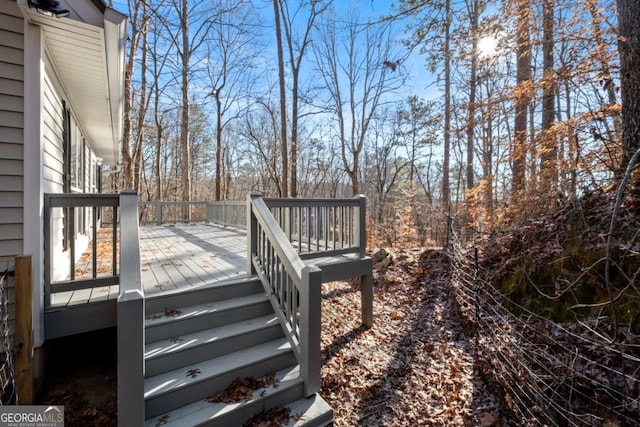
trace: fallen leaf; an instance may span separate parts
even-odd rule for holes
[[[187,371],[186,376],[188,377],[195,378],[201,373],[200,369],[191,369]]]

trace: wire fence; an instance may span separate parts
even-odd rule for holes
[[[614,324],[609,316],[601,315],[569,323],[558,323],[542,317],[510,299],[487,280],[490,274],[479,265],[477,249],[464,246],[454,233],[451,238],[452,276],[452,295],[462,318],[475,338],[475,358],[479,370],[509,407],[521,425],[538,426],[544,425],[577,426],[640,426],[640,337],[632,333],[630,328]]]
[[[0,404],[5,405],[18,403],[17,399],[15,375],[15,370],[13,360],[13,331],[10,327],[10,319],[12,302],[9,294],[11,277],[9,271],[0,272],[0,333],[1,347],[0,354]]]

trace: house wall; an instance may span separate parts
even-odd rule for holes
[[[64,95],[64,91],[59,82],[53,60],[45,49],[43,118],[44,124],[43,147],[43,192],[60,193],[64,191],[64,108],[70,109],[73,105]],[[95,187],[92,188],[89,171],[95,170],[96,158],[76,116],[72,109],[70,117],[71,160],[71,192],[95,192]],[[51,230],[53,238],[53,280],[65,280],[69,272],[69,253],[65,252],[62,244],[64,231],[64,214],[62,209],[54,209],[52,216]],[[79,209],[75,210],[75,250],[76,258],[80,257],[88,245],[90,232],[91,216],[91,209]]]
[[[24,86],[24,27],[22,15],[15,0],[0,0],[0,271],[4,270],[16,254],[21,254],[23,247],[23,198],[24,182],[23,178],[24,104],[23,94]]]

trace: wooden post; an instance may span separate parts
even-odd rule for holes
[[[361,316],[362,324],[368,328],[372,327],[373,323],[373,274],[369,274],[360,277],[361,291],[361,309],[362,311]]]
[[[302,271],[302,285],[300,291],[300,367],[301,376],[304,380],[304,393],[307,398],[320,390],[321,382],[321,299],[322,271],[316,267],[305,266]]]
[[[127,290],[119,294],[117,305],[117,342],[118,348],[117,375],[118,403],[117,401],[118,426],[143,426],[145,417],[144,397],[144,297],[141,290]]]
[[[248,195],[247,202],[247,251],[247,260],[248,264],[247,269],[249,275],[255,275],[256,271],[252,262],[252,254],[257,252],[257,221],[253,213],[252,204],[253,199],[261,197],[260,192],[252,192]]]
[[[161,225],[162,223],[162,203],[161,201],[157,201],[155,202],[156,208],[156,225]]]
[[[137,193],[129,190],[121,192],[120,199],[121,228],[120,273],[120,288],[117,303],[117,341],[118,349],[117,378],[118,400],[117,405],[119,426],[140,426],[144,424],[144,347],[145,341],[144,322],[145,304],[141,278]]]
[[[358,241],[360,252],[359,254],[362,259],[366,256],[366,224],[366,196],[362,195],[355,196],[359,202],[359,209],[358,216],[356,222],[356,229]]]
[[[16,352],[15,366],[17,393],[20,404],[27,405],[33,404],[33,374],[32,359],[33,355],[32,338],[32,256],[15,256],[15,333],[14,340]]]

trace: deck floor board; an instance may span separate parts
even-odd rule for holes
[[[141,275],[145,296],[176,289],[186,288],[229,279],[246,276],[246,231],[220,227],[208,224],[155,225],[140,226]],[[51,309],[59,309],[64,307],[117,299],[118,293],[118,285],[52,294]]]

